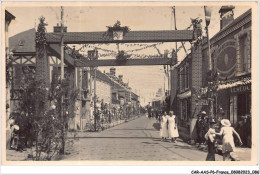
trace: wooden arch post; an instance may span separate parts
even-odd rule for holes
[[[41,23],[39,24],[37,33],[36,34],[36,77],[40,84],[41,82],[41,88],[45,88],[47,92],[48,91],[49,91],[50,85],[50,70],[48,52],[48,46],[46,41],[45,32],[45,27],[44,18],[43,16],[40,20]],[[41,117],[45,110],[46,111],[49,106],[48,101],[48,96],[46,92],[45,98],[44,96],[43,104],[40,104],[40,102],[37,102],[36,107],[38,115]]]

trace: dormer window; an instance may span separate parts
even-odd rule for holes
[[[25,41],[24,40],[20,40],[19,42],[19,46],[24,46]]]

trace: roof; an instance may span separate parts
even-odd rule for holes
[[[68,65],[74,65],[74,58],[71,57],[69,53],[68,55],[65,51],[64,54],[64,62]],[[60,45],[56,44],[50,44],[49,47],[51,49],[57,53],[57,56],[59,59],[61,51]]]
[[[96,76],[97,78],[110,84],[112,80],[104,73],[103,74],[100,70],[96,70]],[[93,77],[95,73],[95,72],[92,68],[90,71],[90,73]]]
[[[9,38],[9,45],[10,51],[17,53],[24,52],[36,52],[35,43],[35,36],[36,30],[33,28],[17,34]]]
[[[247,16],[251,15],[252,11],[252,9],[250,9],[235,19],[230,23],[224,27],[209,40],[211,41],[216,38],[223,33],[225,33],[225,32],[227,29],[232,27],[233,26],[234,26],[242,20],[246,18]]]
[[[177,30],[179,31],[171,30],[161,30],[159,31],[131,31],[125,34],[125,35],[122,40],[118,41],[117,40],[113,40],[113,38],[106,35],[106,31],[102,32],[69,32],[63,33],[64,35],[64,43],[67,44],[94,43],[119,43],[117,42],[125,43],[130,42],[128,43],[139,42],[164,42],[185,41],[192,41],[193,39],[193,31],[191,30]],[[60,42],[60,39],[62,34],[60,33],[47,33],[46,37],[48,43],[56,43]]]
[[[191,59],[191,53],[190,53],[187,55],[186,56],[182,61],[175,65],[175,67],[179,68],[186,62],[190,59]]]
[[[132,92],[131,93],[131,98],[135,100],[138,100],[138,96],[139,97],[136,93]]]
[[[15,19],[15,16],[10,13],[9,11],[5,10],[5,20],[6,20],[10,21]]]
[[[20,33],[9,38],[9,40],[10,50],[15,53],[34,53],[36,52],[35,43],[35,35],[36,31],[34,28]],[[50,50],[55,52],[57,55],[58,58],[60,55],[60,46],[57,44],[50,44],[49,47]],[[73,58],[68,54],[65,51],[65,60],[64,60],[67,65],[74,65],[74,58]]]

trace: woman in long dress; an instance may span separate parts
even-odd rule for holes
[[[161,120],[161,124],[160,135],[162,139],[160,140],[162,141],[166,141],[166,139],[168,136],[168,121],[167,123],[169,116],[168,117],[167,112],[164,112],[164,113]]]
[[[234,129],[231,125],[230,121],[228,119],[224,119],[222,120],[221,121],[222,127],[220,131],[220,133],[215,133],[218,135],[223,135],[222,145],[223,161],[227,160],[226,159],[230,160],[230,153],[235,151],[235,146],[234,142],[233,133],[236,135],[239,140],[239,141],[242,146],[242,142],[241,139],[239,135]]]
[[[173,111],[170,111],[168,121],[168,129],[169,137],[171,140],[171,142],[176,142],[176,138],[179,137],[178,129],[177,127],[177,123],[176,119],[177,120],[176,116],[175,116]]]

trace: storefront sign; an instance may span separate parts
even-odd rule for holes
[[[245,85],[243,86],[239,86],[231,88],[231,93],[236,93],[250,91],[251,90],[251,86],[249,85]]]

